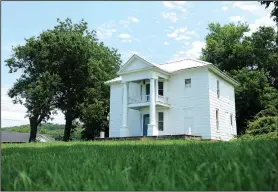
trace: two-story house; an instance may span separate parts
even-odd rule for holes
[[[200,136],[205,139],[229,140],[237,133],[236,128],[236,122],[234,88],[238,83],[230,77],[225,74],[212,64],[204,61],[191,59],[186,59],[179,61],[157,65],[151,63],[134,54],[121,68],[118,72],[119,77],[106,82],[110,87],[110,98],[109,137],[153,136],[166,135],[182,135],[180,134]]]

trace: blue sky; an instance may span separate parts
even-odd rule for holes
[[[226,24],[231,22],[246,21],[250,26],[252,32],[256,30],[258,26],[275,26],[275,24],[269,16],[269,11],[255,1],[251,2],[234,2],[230,1],[226,2],[217,1],[213,2],[189,1],[168,2],[164,1],[142,2],[106,2],[102,1],[98,2],[60,2],[50,1],[48,2],[2,2],[2,11],[1,64],[1,78],[2,83],[1,90],[1,117],[2,127],[21,124],[28,123],[28,119],[24,119],[25,110],[22,106],[12,104],[10,99],[6,95],[7,90],[11,87],[15,80],[20,75],[16,74],[9,74],[4,62],[11,54],[11,47],[20,44],[24,44],[24,38],[28,38],[37,35],[44,30],[51,28],[57,24],[56,19],[60,19],[71,18],[73,22],[78,22],[83,18],[87,21],[90,29],[97,31],[97,37],[108,46],[116,48],[122,56],[122,60],[125,61],[135,53],[150,61],[158,64],[169,61],[189,57],[198,58],[200,54],[201,48],[205,46],[205,37],[208,32],[207,27],[209,22],[218,22],[221,24]],[[54,122],[61,123],[65,122],[63,116],[60,114],[55,117]]]

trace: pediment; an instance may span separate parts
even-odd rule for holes
[[[136,55],[133,55],[121,68],[118,72],[118,74],[121,74],[135,71],[139,71],[145,69],[153,68],[154,66],[154,65],[145,60],[140,57]]]

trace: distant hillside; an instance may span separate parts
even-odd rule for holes
[[[60,124],[56,124],[46,123],[48,124],[43,124],[40,126],[39,127],[38,133],[42,134],[46,134],[51,136],[53,137],[57,140],[62,140],[64,133],[64,129],[65,125]],[[29,133],[30,131],[30,126],[28,125],[19,125],[21,126],[7,127],[1,129],[3,130],[13,132]],[[82,128],[78,126],[75,132],[72,136],[74,140],[80,140],[81,138],[81,134]]]
[[[54,136],[62,135],[64,130],[64,125],[56,124],[41,124],[43,125],[39,126],[39,133],[42,134],[46,134]],[[16,132],[29,133],[30,131],[30,126],[28,125],[21,125],[19,126],[10,127],[2,128],[6,130],[4,131]]]

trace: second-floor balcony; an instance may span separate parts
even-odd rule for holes
[[[129,97],[128,102],[128,104],[138,104],[149,103],[150,101],[150,96],[148,95],[140,95],[142,96],[133,97]],[[168,104],[168,97],[159,95],[157,95],[157,98],[155,100],[157,103]]]

